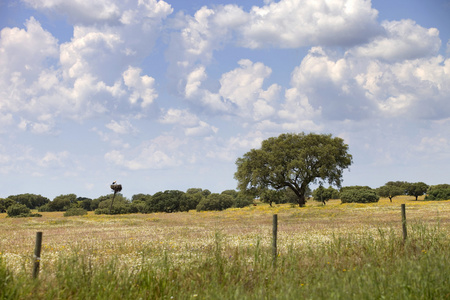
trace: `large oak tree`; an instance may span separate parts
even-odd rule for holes
[[[306,134],[302,133],[298,134],[287,133],[263,141],[260,149],[252,149],[236,161],[237,169],[235,177],[238,181],[238,189],[258,197],[266,188],[277,190],[289,188],[297,195],[299,206],[305,206],[305,194],[310,183],[327,182],[331,185],[341,186],[343,170],[349,167],[352,162],[352,157],[348,152],[348,147],[341,138],[334,137],[330,134]]]

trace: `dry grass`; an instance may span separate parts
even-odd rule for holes
[[[195,212],[166,214],[162,213],[123,215],[114,216],[89,214],[85,216],[63,217],[63,212],[44,212],[42,218],[6,218],[5,214],[0,214],[0,250],[1,254],[27,255],[33,252],[36,231],[43,231],[43,257],[70,249],[83,248],[99,255],[112,254],[131,254],[144,245],[179,248],[189,245],[195,248],[206,246],[217,231],[227,236],[230,243],[253,243],[256,237],[261,237],[263,242],[270,242],[272,226],[272,214],[278,214],[279,244],[305,243],[315,241],[326,240],[334,233],[343,233],[356,234],[369,231],[375,231],[381,228],[393,228],[401,232],[400,204],[405,203],[407,208],[407,219],[409,223],[423,222],[430,225],[438,224],[450,231],[450,201],[414,201],[410,196],[395,197],[393,202],[383,198],[377,203],[369,204],[340,204],[340,200],[331,200],[326,206],[309,200],[307,207],[301,208],[286,204],[271,207],[266,204],[239,209],[230,209],[220,212]]]
[[[297,298],[302,292],[297,290],[291,280],[308,280],[307,276],[299,278],[300,273],[312,272],[320,277],[334,276],[335,283],[329,291],[340,289],[350,269],[362,271],[354,276],[373,283],[375,288],[379,288],[376,277],[378,273],[367,266],[375,262],[393,258],[392,264],[376,267],[382,270],[387,267],[391,273],[396,270],[396,257],[405,258],[405,264],[420,258],[429,251],[438,255],[447,252],[448,245],[437,238],[436,227],[440,233],[450,235],[450,201],[415,201],[412,197],[395,197],[392,203],[387,198],[372,204],[340,204],[340,200],[331,200],[325,207],[321,203],[310,201],[304,209],[287,204],[270,206],[266,204],[217,212],[160,213],[124,215],[96,215],[91,212],[85,216],[63,217],[63,212],[44,212],[42,218],[6,218],[5,214],[0,214],[0,256],[8,269],[22,278],[27,278],[31,272],[31,260],[37,230],[43,232],[43,242],[41,258],[41,276],[50,286],[40,288],[41,298],[64,297],[45,294],[46,289],[52,287],[52,292],[59,294],[72,278],[83,278],[85,269],[98,266],[98,284],[102,286],[110,273],[131,272],[150,272],[149,265],[156,269],[152,282],[172,282],[172,276],[183,276],[183,283],[170,287],[152,286],[157,299],[169,294],[179,295],[203,289],[205,284],[219,284],[208,291],[213,295],[220,292],[226,298],[228,286],[221,286],[222,276],[229,276],[230,286],[239,287],[244,277],[251,288],[250,299],[259,299],[258,293],[264,285],[260,280],[272,272],[269,262],[272,237],[272,214],[278,214],[278,250],[280,258],[279,279],[270,286],[276,290],[291,286],[290,298]],[[411,231],[411,244],[403,250],[396,241],[401,241],[401,219],[400,206],[406,204],[407,223]],[[311,286],[311,290],[319,299],[324,292],[319,283]],[[117,275],[116,281],[111,281],[111,290],[103,296],[113,295],[122,275]],[[87,284],[82,289],[90,297],[94,295],[95,285]],[[411,280],[408,266],[401,269],[404,282]],[[379,243],[387,249],[380,249],[372,239],[382,239],[386,235],[389,240]],[[73,290],[66,293],[78,293],[79,283],[73,282]],[[135,285],[135,291],[139,296],[146,291]],[[122,282],[126,287],[140,278]],[[24,296],[20,290],[21,282],[17,281],[18,290],[10,289]],[[72,260],[77,260],[76,264],[81,270],[73,270]],[[431,276],[427,273],[419,273],[417,283],[421,283],[420,276]],[[80,292],[74,299],[81,299],[87,297]],[[445,272],[445,266],[439,266],[439,260],[435,264]],[[62,282],[55,286],[59,279],[55,276],[62,276]],[[397,292],[395,284],[392,288],[392,296]],[[218,276],[211,279],[211,271]],[[29,284],[30,291],[37,288]],[[241,295],[248,295],[243,288]],[[426,225],[428,229],[422,229],[421,225]],[[168,272],[165,276],[157,272]],[[390,277],[384,281],[389,285]],[[432,285],[426,291],[435,289]],[[190,280],[197,282],[191,286]]]

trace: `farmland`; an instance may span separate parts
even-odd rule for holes
[[[342,204],[337,200],[330,200],[327,206],[311,201],[303,208],[287,204],[270,206],[266,204],[216,212],[159,213],[123,215],[96,215],[91,212],[87,216],[63,217],[63,212],[44,212],[42,218],[6,218],[6,214],[0,214],[0,283],[2,287],[0,298],[11,299],[259,299],[450,299],[450,201],[414,201],[413,197],[399,196],[392,203],[383,197],[377,204]],[[32,258],[37,230],[43,232],[43,239],[39,277],[35,280],[31,279]],[[278,253],[275,265],[272,254],[272,214],[278,214]],[[406,204],[408,239],[403,243],[400,208],[401,203]]]

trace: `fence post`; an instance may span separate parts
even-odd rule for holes
[[[274,214],[273,217],[273,237],[272,246],[273,262],[273,266],[276,267],[277,253],[277,222],[277,214]]]
[[[34,261],[33,272],[32,274],[33,278],[37,278],[39,272],[40,262],[41,251],[42,239],[42,232],[37,232],[36,234],[36,238],[34,256]]]
[[[401,204],[401,209],[402,221],[403,237],[403,241],[406,241],[407,237],[407,233],[406,220],[406,211],[405,204]]]

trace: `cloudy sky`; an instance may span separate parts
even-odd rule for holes
[[[377,187],[390,180],[423,181],[429,184],[450,183],[450,4],[450,0],[269,0],[223,1],[89,0],[0,0],[0,197],[22,193],[37,193],[52,199],[57,195],[70,193],[93,198],[110,193],[109,185],[114,179],[123,185],[123,194],[128,197],[140,192],[151,194],[170,189],[206,188],[214,192],[235,188],[236,159],[252,148],[258,148],[262,140],[285,132],[330,133],[345,140],[354,159],[353,165],[344,175],[344,185],[366,185]]]

